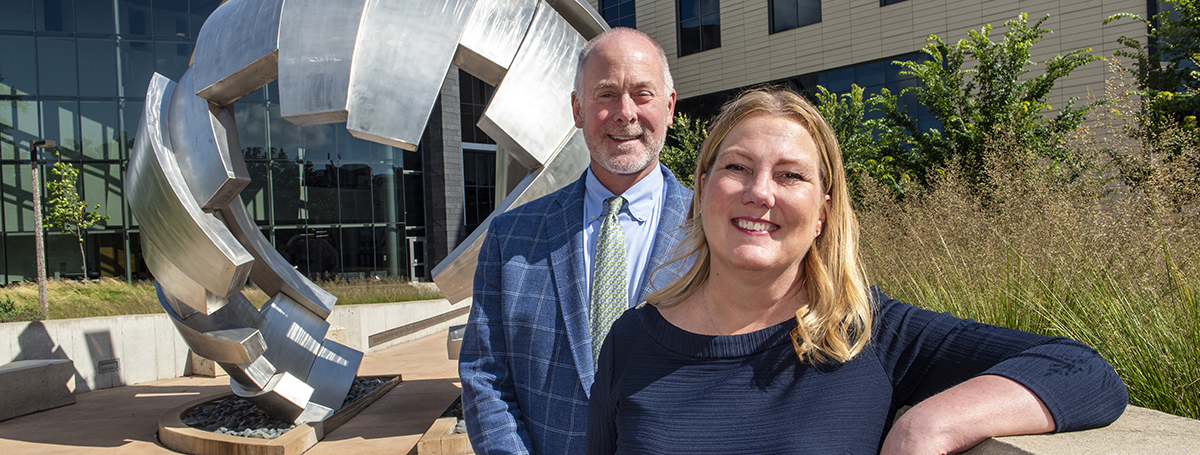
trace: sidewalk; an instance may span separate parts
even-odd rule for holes
[[[176,453],[159,445],[155,436],[158,420],[167,410],[201,398],[214,397],[229,391],[228,378],[193,378],[185,377],[77,394],[76,404],[40,412],[0,422],[0,454],[71,454],[86,453],[169,454]],[[359,370],[360,376],[401,374],[403,381],[383,397],[314,446],[305,455],[383,454],[412,453],[419,438],[460,392],[456,362],[447,358],[445,331],[365,356]]]

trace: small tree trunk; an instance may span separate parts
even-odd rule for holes
[[[85,253],[83,239],[81,232],[76,234],[79,241],[79,245],[81,257],[81,267],[83,272],[82,283],[87,284],[88,279],[87,272],[86,256]]]

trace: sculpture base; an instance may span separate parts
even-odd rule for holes
[[[235,396],[232,392],[216,397],[188,403],[170,410],[159,420],[158,439],[162,445],[177,452],[195,455],[217,455],[234,453],[249,455],[299,455],[307,450],[396,386],[403,379],[398,375],[351,404],[339,410],[325,421],[301,424],[274,439],[262,439],[233,436],[193,428],[183,423],[182,418],[195,408],[214,401]]]

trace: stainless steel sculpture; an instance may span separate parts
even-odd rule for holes
[[[140,223],[147,265],[156,278],[159,300],[193,352],[220,363],[230,375],[231,389],[281,418],[298,423],[323,420],[339,408],[362,359],[363,353],[325,338],[335,298],[295,270],[262,235],[237,194],[249,183],[230,104],[278,77],[282,116],[298,126],[342,122],[355,137],[414,150],[451,63],[499,87],[479,126],[530,172],[497,209],[497,213],[555,190],[576,177],[588,163],[587,151],[571,120],[569,97],[578,52],[587,39],[607,28],[592,8],[580,0],[351,0],[231,0],[221,5],[201,27],[192,66],[177,83],[156,74],[148,87],[145,107],[129,165],[127,190],[130,206]],[[478,249],[490,218],[434,270],[435,280],[452,304],[469,298]],[[249,277],[272,298],[259,311],[240,293]]]

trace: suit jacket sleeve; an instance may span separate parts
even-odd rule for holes
[[[497,236],[490,229],[481,248],[475,275],[473,301],[460,353],[459,371],[462,387],[462,398],[467,429],[474,451],[479,454],[529,454],[531,445],[530,437],[521,419],[515,388],[509,368],[508,350],[505,344],[500,282],[502,262]]]

